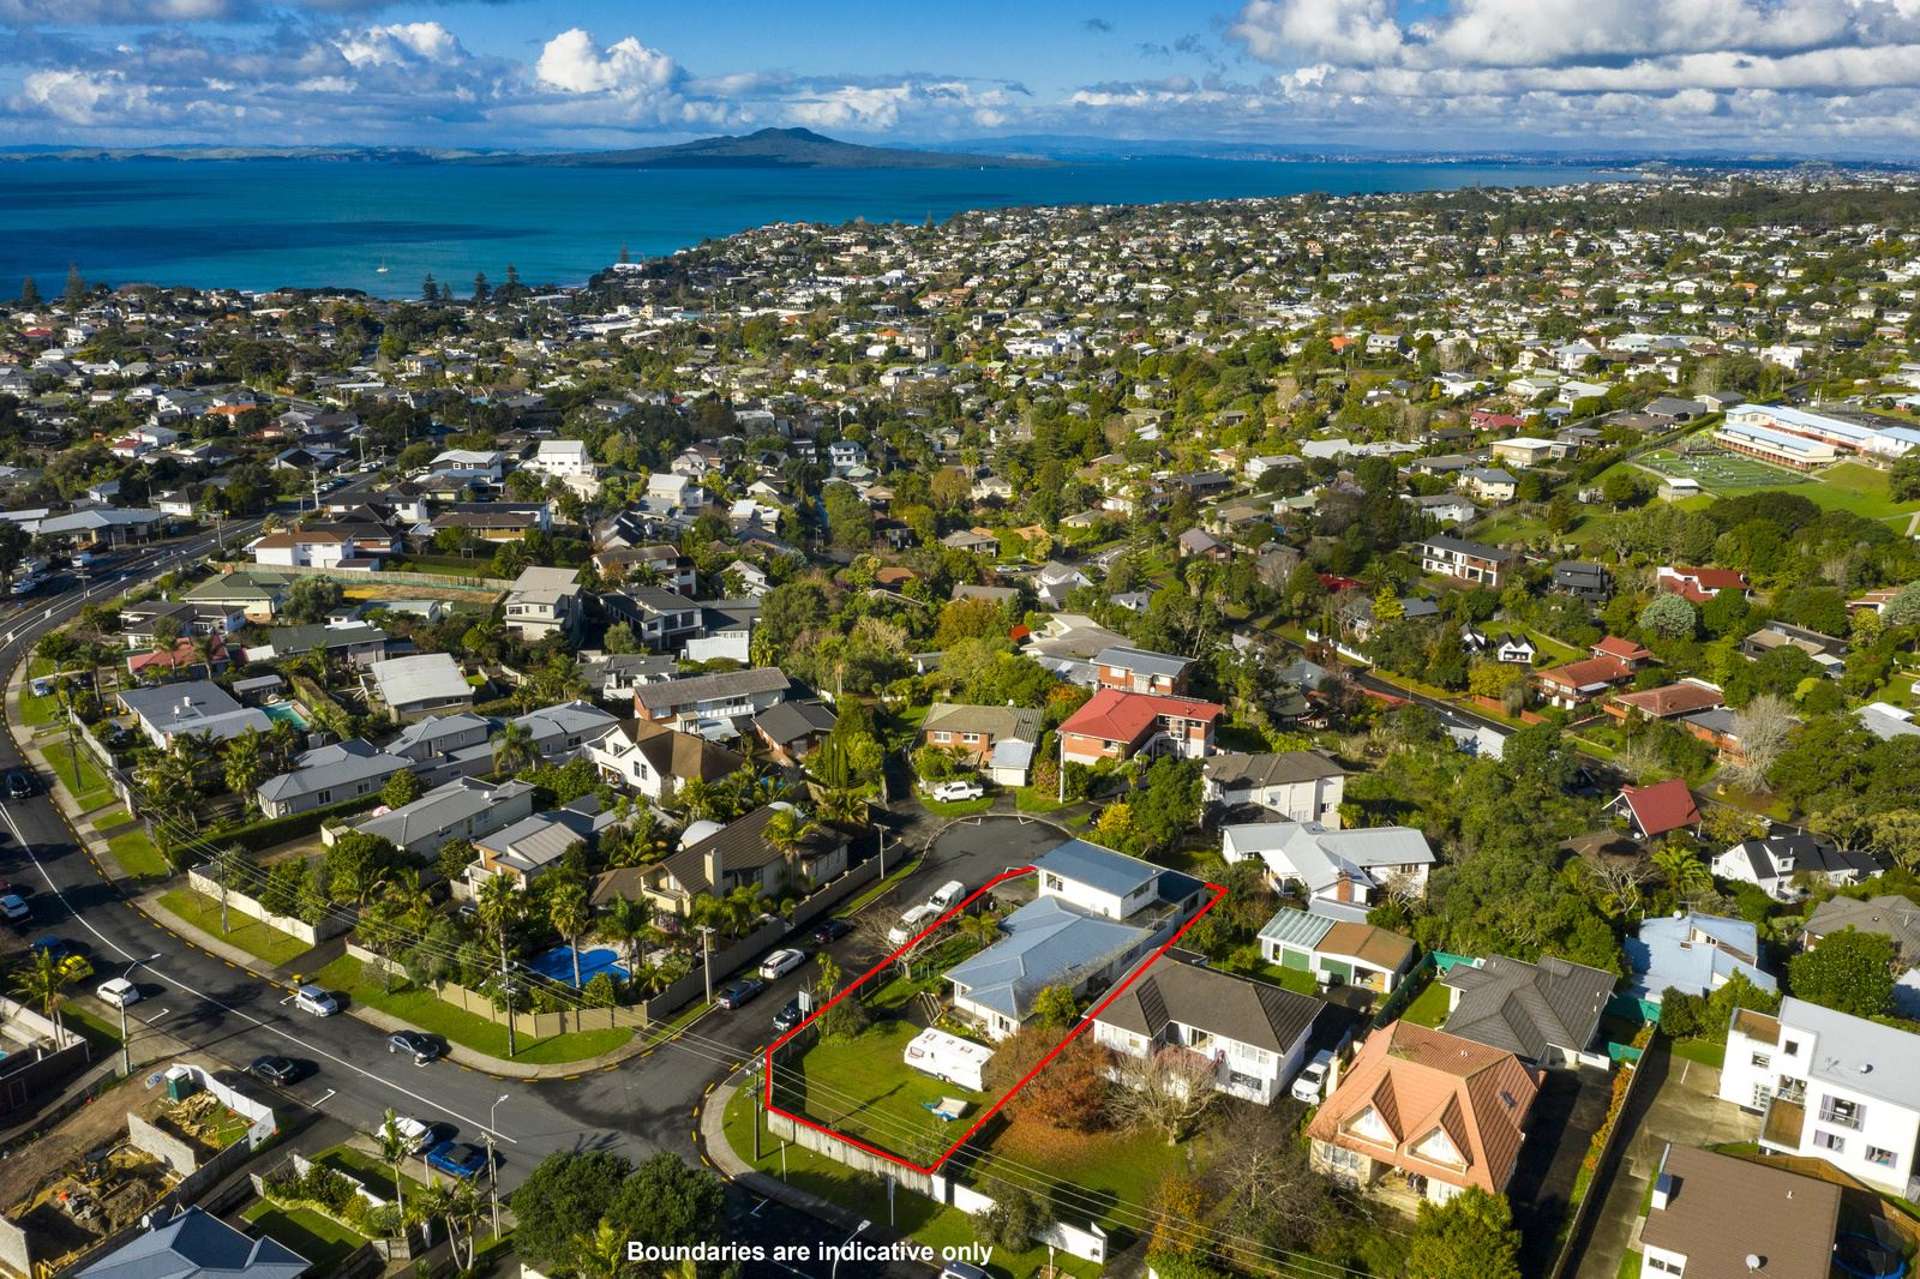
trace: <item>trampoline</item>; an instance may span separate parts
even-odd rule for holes
[[[1852,1232],[1841,1232],[1836,1239],[1833,1255],[1834,1266],[1844,1274],[1859,1279],[1903,1279],[1907,1272],[1907,1262],[1901,1252],[1871,1236]]]
[[[562,945],[553,948],[528,961],[528,968],[543,977],[570,985],[574,984],[573,947]],[[610,947],[597,947],[581,951],[579,958],[580,983],[591,981],[595,975],[605,972],[618,981],[626,981],[629,976],[628,970],[618,962],[616,952]]]

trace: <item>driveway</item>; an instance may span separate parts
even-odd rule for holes
[[[1551,1268],[1556,1238],[1565,1219],[1571,1193],[1592,1137],[1605,1120],[1612,1079],[1606,1071],[1584,1068],[1549,1070],[1528,1120],[1528,1140],[1523,1144],[1509,1193],[1522,1234],[1522,1265],[1526,1273],[1543,1274]]]
[[[1667,1142],[1698,1147],[1755,1139],[1760,1119],[1718,1099],[1719,1069],[1670,1056],[1665,1040],[1659,1038],[1643,1060],[1641,1070],[1655,1072],[1642,1082],[1621,1121],[1628,1133],[1627,1144],[1610,1185],[1595,1184],[1590,1193],[1605,1194],[1576,1273],[1577,1279],[1613,1279],[1633,1237],[1647,1191]]]

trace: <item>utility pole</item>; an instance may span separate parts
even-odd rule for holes
[[[494,1125],[497,1106],[508,1099],[509,1094],[502,1094],[490,1107],[486,1141],[492,1215],[493,1236],[497,1239],[501,1233],[497,1185],[497,1167],[494,1150],[495,1132]]]
[[[702,959],[706,1002],[711,1005],[713,998],[710,958],[710,940],[713,930],[711,926],[705,924],[697,926],[702,935]]]
[[[502,924],[498,931],[500,954],[500,966],[502,989],[506,1005],[506,1023],[509,1042],[509,1057],[513,1058],[518,1054],[515,1033],[514,991],[508,972],[504,939],[504,920]]]

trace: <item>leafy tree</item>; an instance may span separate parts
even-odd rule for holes
[[[1025,1190],[1008,1186],[997,1193],[993,1206],[974,1219],[975,1230],[981,1240],[1010,1253],[1024,1252],[1032,1245],[1033,1237],[1045,1224],[1041,1211],[1033,1196]]]
[[[409,768],[392,774],[381,790],[381,801],[390,808],[400,808],[418,798],[422,792],[420,780]]]
[[[288,588],[280,613],[291,623],[311,624],[323,621],[330,612],[340,604],[343,594],[340,584],[316,573],[297,577]]]
[[[624,1182],[633,1173],[633,1164],[623,1156],[604,1151],[558,1152],[545,1158],[512,1195],[511,1202],[517,1224],[515,1231],[516,1249],[524,1258],[544,1268],[563,1268],[569,1263],[575,1238],[590,1235],[612,1208]]]
[[[624,621],[614,623],[607,627],[603,639],[603,646],[608,653],[617,654],[628,654],[640,652],[640,645],[630,625]]]
[[[40,292],[34,277],[27,274],[23,279],[19,296],[19,302],[23,308],[33,308],[38,306],[42,300]]]
[[[1695,632],[1697,620],[1694,608],[1688,601],[1676,594],[1664,593],[1657,596],[1642,609],[1637,619],[1640,629],[1647,634],[1668,640],[1690,639]]]
[[[1057,1029],[1063,1029],[1072,1025],[1079,1015],[1078,1004],[1070,988],[1062,985],[1050,985],[1036,993],[1031,1003],[1030,1016],[1040,1024]]]
[[[644,1240],[667,1247],[688,1246],[724,1236],[725,1191],[715,1175],[692,1167],[672,1153],[662,1153],[645,1160],[622,1182],[605,1216],[617,1225],[624,1238]]]
[[[70,308],[76,308],[84,303],[87,295],[87,285],[76,264],[70,264],[66,279],[64,294],[64,303]]]
[[[1410,1240],[1406,1274],[1424,1279],[1520,1279],[1519,1250],[1521,1240],[1506,1199],[1471,1187],[1442,1205],[1422,1201]]]
[[[1850,927],[1822,939],[1817,947],[1793,957],[1788,967],[1789,986],[1796,997],[1855,1016],[1872,1017],[1886,1013],[1891,1006],[1894,986],[1893,971],[1896,949],[1892,938],[1882,934],[1861,932]]]

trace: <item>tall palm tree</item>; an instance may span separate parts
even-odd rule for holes
[[[1690,850],[1681,846],[1669,844],[1653,853],[1652,860],[1662,873],[1671,889],[1683,900],[1691,900],[1712,891],[1713,886],[1711,874],[1706,864]]]
[[[496,773],[510,775],[539,764],[539,756],[529,728],[522,724],[510,722],[503,726],[493,744],[493,760]]]
[[[254,790],[268,777],[265,747],[262,734],[257,729],[250,728],[228,741],[222,754],[223,778],[229,790],[251,803]]]
[[[961,916],[958,926],[959,935],[974,941],[983,949],[997,939],[1000,932],[1000,920],[999,915],[986,911]]]
[[[405,1232],[406,1210],[404,1196],[402,1165],[409,1151],[409,1141],[397,1126],[397,1114],[391,1107],[385,1111],[381,1128],[375,1135],[383,1158],[393,1170],[396,1204],[402,1224],[401,1230]]]
[[[555,930],[567,940],[572,957],[574,984],[576,990],[583,988],[578,941],[580,935],[591,925],[592,919],[586,886],[577,879],[571,877],[555,884],[548,894],[548,921]]]
[[[740,885],[731,890],[719,903],[722,915],[731,931],[737,936],[743,935],[753,921],[767,912],[767,899],[763,890],[753,885]]]
[[[646,964],[647,956],[646,941],[652,929],[653,907],[648,900],[616,897],[602,917],[600,926],[602,934],[625,949],[630,974],[638,974]]]
[[[43,950],[36,954],[32,963],[17,970],[12,978],[12,990],[25,1002],[37,1005],[43,1014],[53,1018],[57,1028],[64,1029],[58,1009],[65,997],[63,992],[73,979],[69,971],[49,951]]]

